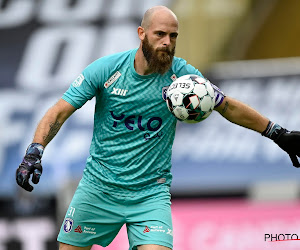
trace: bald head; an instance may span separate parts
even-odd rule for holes
[[[178,26],[178,21],[176,15],[168,8],[164,6],[154,6],[146,11],[142,20],[141,25],[144,29],[148,29],[154,21],[160,18],[161,19],[169,19],[169,20],[177,23]]]
[[[135,63],[135,67],[139,68],[142,74],[147,74],[155,72],[160,74],[164,74],[168,71],[172,64],[173,58],[175,54],[176,41],[178,34],[178,21],[176,16],[171,10],[164,6],[156,6],[147,10],[144,15],[141,25],[137,29],[139,38],[141,42],[139,49],[136,55],[135,62],[140,61],[140,63]]]

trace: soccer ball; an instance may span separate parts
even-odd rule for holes
[[[206,79],[197,75],[184,75],[175,80],[169,87],[166,93],[166,101],[169,111],[179,120],[188,123],[195,123],[200,122],[207,118],[212,112],[214,108],[215,103],[214,90],[210,82]]]

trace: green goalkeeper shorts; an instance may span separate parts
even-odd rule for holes
[[[129,196],[122,196],[114,194],[108,194],[97,189],[91,184],[81,180],[74,195],[67,212],[60,230],[57,240],[60,242],[75,246],[81,247],[90,246],[94,244],[100,245],[104,247],[109,245],[116,236],[123,225],[126,223],[130,250],[136,250],[138,245],[152,244],[161,245],[173,249],[173,231],[171,213],[170,193],[166,190],[154,195],[141,197]]]

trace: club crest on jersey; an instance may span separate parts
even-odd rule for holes
[[[66,218],[64,223],[63,228],[66,233],[68,233],[72,230],[73,224],[73,220],[70,218]]]
[[[166,94],[169,87],[170,86],[166,86],[162,88],[162,96],[163,100],[167,101],[166,100]]]

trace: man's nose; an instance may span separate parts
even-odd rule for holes
[[[165,46],[169,46],[171,44],[171,40],[169,36],[165,36],[163,41],[163,45]]]

